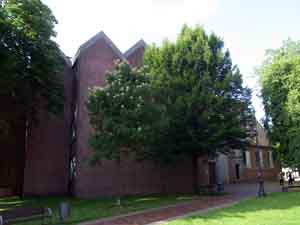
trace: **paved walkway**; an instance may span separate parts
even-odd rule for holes
[[[225,191],[231,194],[228,195],[220,196],[206,196],[200,197],[190,202],[186,203],[181,203],[173,206],[169,206],[156,209],[147,210],[142,212],[134,213],[130,214],[107,219],[102,219],[95,221],[83,223],[80,225],[134,225],[157,224],[162,224],[164,221],[197,212],[205,212],[212,209],[223,207],[233,204],[243,199],[256,196],[257,194],[257,184],[253,183],[243,183],[239,184],[233,184],[225,186]],[[265,188],[267,192],[278,192],[281,190],[278,183],[266,183]]]
[[[247,183],[231,184],[226,186],[225,191],[231,194],[234,199],[239,200],[246,198],[253,197],[257,196],[258,186],[258,185],[259,184],[251,182],[253,183]],[[280,192],[281,192],[281,187],[279,184],[279,182],[265,182],[265,190],[267,193]]]

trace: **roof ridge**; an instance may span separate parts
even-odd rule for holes
[[[141,47],[145,47],[144,48],[148,45],[147,44],[143,39],[141,39],[137,42],[131,47],[123,54],[125,58],[127,58],[137,49]]]
[[[103,39],[110,47],[121,59],[126,60],[124,56],[117,46],[113,43],[109,37],[103,32],[105,31],[101,31],[92,37],[87,41],[81,45],[80,46],[75,55],[72,61],[73,61],[73,65],[75,63],[78,58],[82,53],[83,52],[98,41],[98,40]]]

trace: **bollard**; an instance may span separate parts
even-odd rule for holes
[[[70,207],[69,203],[65,202],[61,202],[63,203],[60,203],[59,208],[59,212],[60,220],[64,222],[65,222],[70,215]]]

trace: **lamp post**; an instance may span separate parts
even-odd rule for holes
[[[260,150],[258,140],[258,132],[257,123],[255,120],[255,129],[256,147],[256,158],[257,170],[258,188],[258,197],[265,197],[266,195],[264,187],[264,183],[262,169],[261,163]]]

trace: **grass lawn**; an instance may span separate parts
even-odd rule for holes
[[[116,206],[116,199],[110,198],[86,199],[64,198],[26,198],[23,200],[17,197],[4,198],[0,198],[0,215],[2,210],[9,209],[20,206],[46,206],[51,208],[54,212],[54,216],[52,224],[76,224],[80,222],[102,218],[139,211],[152,208],[183,202],[188,201],[193,199],[193,196],[148,196],[144,197],[127,197],[122,199],[122,208]],[[60,223],[58,217],[58,204],[63,201],[68,201],[71,205],[71,216],[67,223]],[[37,222],[23,223],[24,224],[29,225],[42,224],[38,220]]]
[[[220,209],[204,214],[190,217],[173,221],[167,224],[170,225],[300,225],[300,192],[290,192],[288,193],[275,193],[270,195],[265,198],[261,199],[256,199],[258,198],[243,201],[233,206],[224,209]]]

